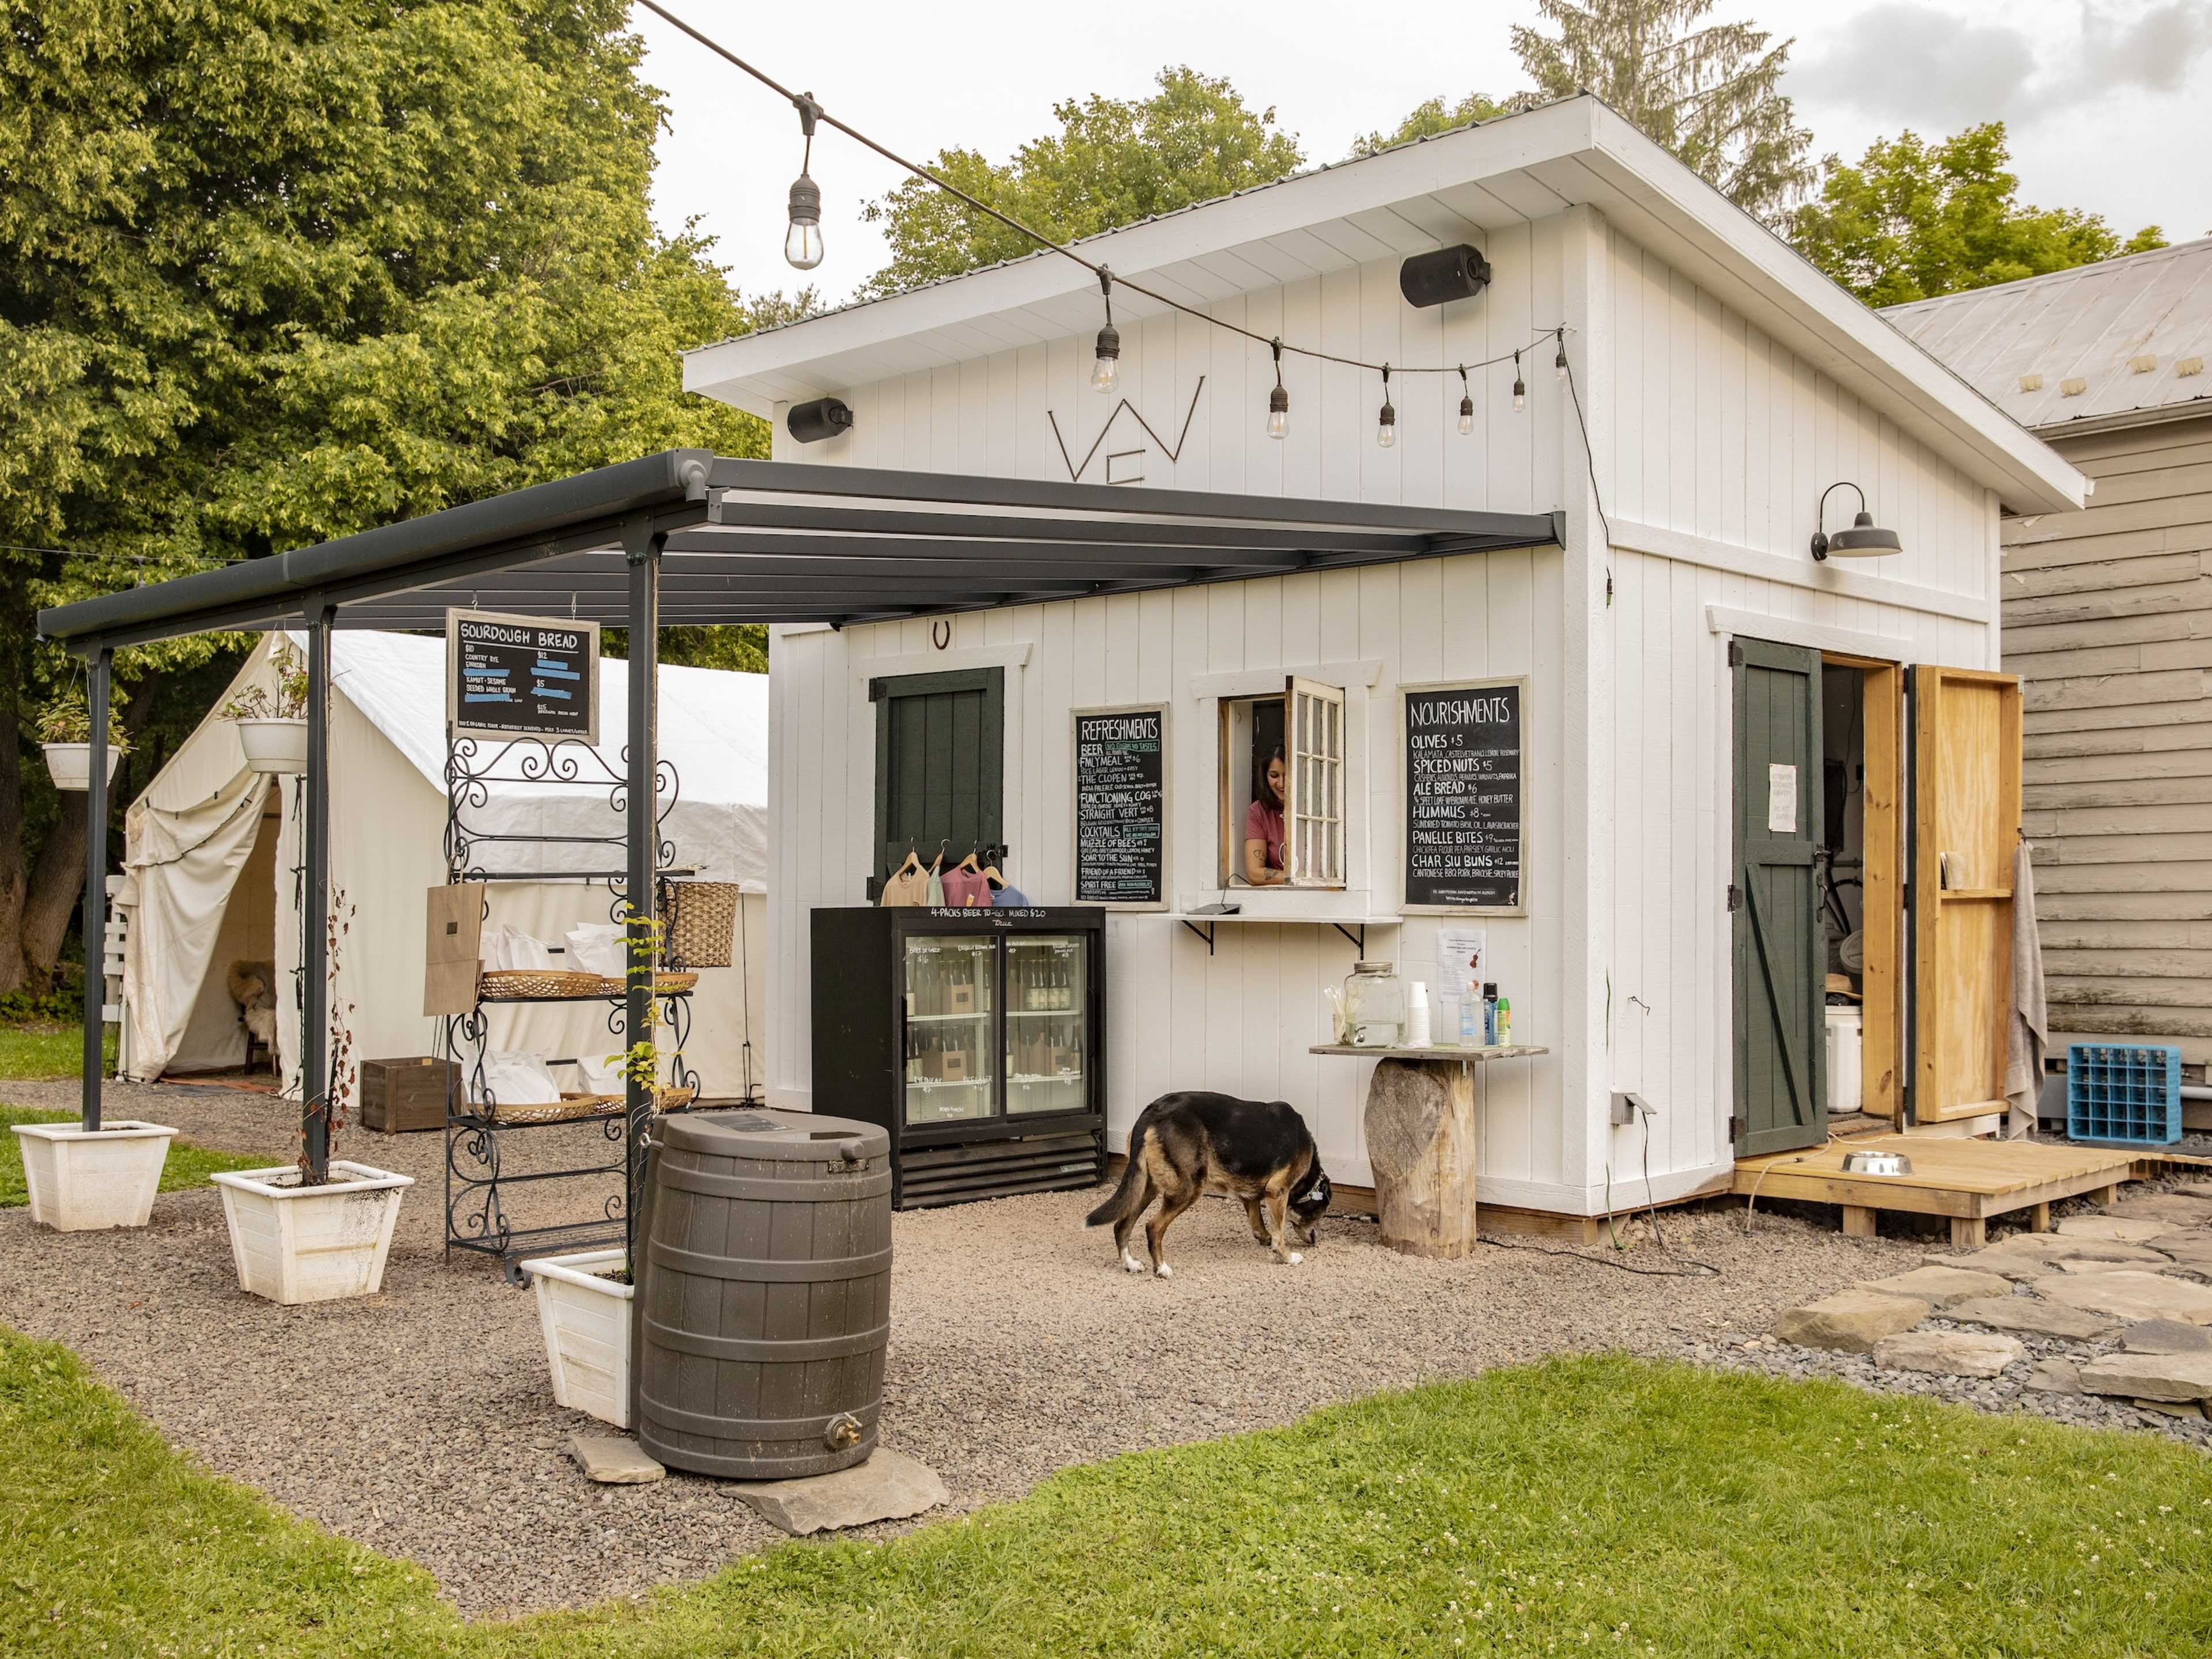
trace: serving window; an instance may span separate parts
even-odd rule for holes
[[[1276,886],[1341,890],[1345,885],[1346,823],[1345,692],[1341,687],[1289,675],[1281,695],[1224,698],[1220,702],[1220,884],[1224,888]]]

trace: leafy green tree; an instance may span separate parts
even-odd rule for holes
[[[298,546],[676,444],[765,453],[765,429],[750,416],[680,392],[679,349],[744,330],[747,320],[699,239],[655,234],[647,197],[662,105],[641,81],[622,0],[0,0],[0,603],[18,625],[0,630],[0,995],[50,975],[82,867],[82,797],[55,802],[23,726],[28,710],[72,671],[21,625],[33,607]],[[156,724],[167,689],[236,642],[204,639],[125,652],[118,664],[127,717]]]
[[[1469,125],[1495,119],[1514,112],[1511,103],[1501,103],[1481,93],[1474,93],[1454,104],[1440,94],[1418,105],[1388,134],[1378,130],[1355,139],[1351,152],[1352,159],[1365,156],[1402,143],[1435,136]]]
[[[2002,123],[1991,121],[1931,144],[1910,131],[1874,143],[1855,167],[1828,156],[1820,197],[1796,210],[1791,240],[1824,272],[1871,306],[1884,307],[2011,281],[2166,246],[2159,227],[2147,226],[2124,241],[2100,216],[2068,209],[2045,210],[2019,203]]]
[[[1252,111],[1226,80],[1206,77],[1184,66],[1163,69],[1153,95],[1134,102],[1094,95],[1054,106],[1061,130],[1024,145],[1003,165],[963,149],[941,151],[930,166],[950,182],[1059,241],[1087,235],[1280,178],[1302,164],[1297,137],[1276,129],[1274,110]],[[909,179],[865,209],[863,217],[883,225],[892,257],[863,290],[872,295],[890,294],[1034,252],[1036,244],[920,179]]]
[[[1559,30],[1555,37],[1516,24],[1510,41],[1536,88],[1516,101],[1523,105],[1591,91],[1745,210],[1774,224],[1813,183],[1808,131],[1796,124],[1792,100],[1778,89],[1792,40],[1770,46],[1771,34],[1747,23],[1701,24],[1714,0],[1536,0],[1540,15]]]

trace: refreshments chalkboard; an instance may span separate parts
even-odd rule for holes
[[[550,741],[568,738],[594,744],[598,740],[598,667],[600,639],[597,623],[462,611],[447,611],[447,717],[455,732],[504,737],[534,736]]]
[[[1167,763],[1165,708],[1157,705],[1078,711],[1073,715],[1075,902],[1162,907],[1166,901],[1164,866]]]
[[[1523,794],[1526,681],[1516,679],[1406,690],[1404,698],[1406,836],[1405,906],[1413,909],[1518,911],[1523,907],[1525,832]]]

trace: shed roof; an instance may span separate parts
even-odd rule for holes
[[[1298,175],[1085,239],[1085,253],[1194,307],[1374,260],[1429,251],[1587,204],[1807,361],[2022,511],[2081,506],[2086,483],[2074,468],[1594,95],[1587,94]],[[1097,279],[1071,260],[1041,253],[686,353],[684,386],[769,417],[776,405],[1096,329]],[[1127,289],[1115,291],[1117,317],[1140,318],[1162,307]]]
[[[2074,432],[2212,411],[2212,378],[2204,367],[2212,352],[2212,238],[2050,274],[1893,307],[1883,314],[2021,424],[2044,434]]]

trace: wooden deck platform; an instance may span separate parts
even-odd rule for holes
[[[2135,1155],[2128,1151],[2027,1142],[1881,1134],[1853,1136],[1812,1152],[1777,1154],[1741,1160],[1735,1166],[1731,1191],[1738,1195],[1834,1204],[1841,1206],[1844,1232],[1859,1237],[1875,1236],[1876,1212],[1884,1210],[1947,1217],[1954,1249],[1978,1249],[1985,1242],[1985,1223],[1992,1217],[2027,1210],[2032,1231],[2048,1231],[2051,1202],[2088,1192],[2109,1197],[2119,1183],[2134,1178]],[[1911,1174],[1891,1177],[1844,1173],[1841,1164],[1847,1151],[1895,1149],[1911,1162]]]

